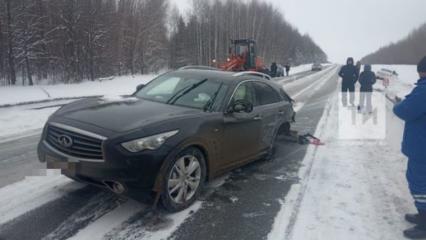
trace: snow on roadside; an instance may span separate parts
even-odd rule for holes
[[[408,192],[405,179],[406,161],[397,148],[388,143],[388,139],[401,139],[401,136],[389,135],[386,140],[371,141],[341,140],[337,138],[336,126],[338,126],[338,102],[336,94],[326,109],[315,133],[326,142],[325,146],[318,147],[310,146],[303,162],[304,166],[299,173],[300,183],[293,185],[285,200],[279,200],[282,204],[282,208],[276,217],[272,230],[268,236],[270,240],[292,239],[297,240],[304,239],[308,240],[323,239],[326,235],[328,240],[353,239],[402,239],[402,230],[410,226],[403,219],[403,214],[414,210],[411,198]],[[400,121],[392,118],[387,125],[392,126],[401,126],[401,124],[391,121]]]
[[[49,202],[59,198],[69,193],[82,187],[83,185],[75,182],[63,176],[58,171],[48,170],[47,171],[45,176],[37,176],[27,177],[22,181],[0,188],[0,225],[1,225],[18,217],[25,213],[37,208]]]
[[[0,105],[9,104],[15,104],[19,103],[43,100],[62,98],[90,96],[103,95],[105,100],[112,101],[117,101],[121,99],[118,95],[124,95],[133,93],[137,85],[148,82],[156,76],[153,75],[145,75],[141,76],[127,76],[117,77],[112,80],[105,81],[85,82],[78,84],[65,84],[27,87],[0,87]],[[20,134],[41,129],[44,124],[50,115],[59,108],[59,106],[42,109],[35,109],[35,106],[50,105],[54,103],[45,103],[43,104],[36,104],[10,107],[6,108],[0,108],[0,141],[9,139]],[[71,102],[73,100],[63,100],[59,101],[55,101],[55,103],[62,104]],[[39,94],[42,88],[49,94],[49,98],[46,93]]]
[[[12,86],[0,87],[0,106],[28,102],[40,101],[59,98],[84,97],[102,95],[123,95],[133,93],[136,89],[137,85],[146,83],[153,79],[157,75],[136,75],[134,76],[123,76],[115,77],[111,80],[98,81],[88,81],[80,83],[72,84],[43,85],[31,86]]]
[[[14,136],[24,133],[33,131],[40,130],[47,120],[52,113],[58,109],[58,106],[53,108],[48,108],[39,110],[25,109],[14,109],[16,108],[8,109],[0,109],[0,126],[2,126],[0,129],[0,141],[7,140]]]

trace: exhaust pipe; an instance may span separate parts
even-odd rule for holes
[[[117,194],[122,194],[126,191],[126,187],[122,184],[116,181],[103,181],[104,184],[108,189]]]

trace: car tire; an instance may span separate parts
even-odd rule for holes
[[[161,202],[165,209],[170,212],[177,212],[187,208],[195,202],[204,186],[206,175],[206,163],[204,154],[199,149],[194,147],[190,147],[178,153],[170,163],[163,177],[163,187],[161,197]]]

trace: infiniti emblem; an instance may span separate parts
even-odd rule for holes
[[[63,146],[63,147],[67,147],[68,148],[72,146],[73,145],[73,141],[72,138],[66,135],[60,135],[58,138],[58,140],[59,144]]]

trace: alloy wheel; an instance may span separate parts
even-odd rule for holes
[[[193,155],[184,155],[177,160],[174,165],[168,177],[167,185],[167,189],[169,196],[173,202],[178,204],[182,204],[190,200],[195,194],[200,184],[202,171],[199,159]]]

